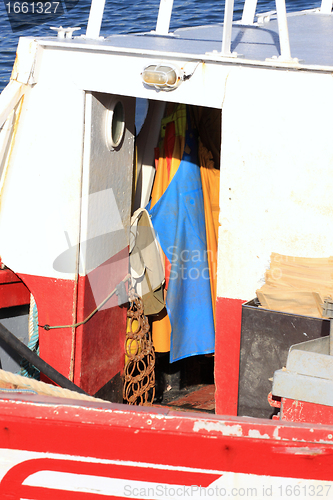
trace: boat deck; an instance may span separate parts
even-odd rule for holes
[[[173,363],[169,363],[169,355],[166,353],[156,353],[156,364],[155,368],[156,380],[154,407],[174,409],[185,411],[196,411],[210,413],[215,413],[215,396],[214,373],[214,356],[206,355],[200,355],[182,359]]]
[[[223,32],[223,25],[217,25],[177,29],[172,36],[157,36],[151,33],[136,35],[113,35],[106,40],[107,45],[111,42],[113,47],[139,48],[143,50],[156,50],[165,52],[208,55],[214,51],[220,52],[221,48]],[[296,57],[303,63],[309,65],[316,65],[329,66],[333,65],[333,15],[324,15],[314,11],[310,11],[296,14],[288,15],[288,23],[291,52],[292,57]],[[264,61],[280,54],[280,48],[278,32],[278,25],[276,16],[272,16],[271,20],[261,25],[244,26],[239,24],[233,24],[231,50],[246,60],[257,60]]]
[[[215,384],[202,385],[204,384],[189,388],[186,390],[165,392],[161,403],[154,404],[153,406],[156,407],[175,409],[183,411],[192,411],[210,413],[215,413]]]
[[[104,51],[118,51],[132,53],[146,54],[159,53],[177,54],[191,58],[199,57],[203,60],[216,59],[221,51],[223,30],[222,24],[188,28],[182,28],[166,36],[158,35],[154,32],[122,35],[113,35],[103,39],[87,39],[80,37],[56,41],[52,38],[43,39],[42,45],[69,45],[75,47],[92,48]],[[326,68],[333,66],[333,15],[324,15],[315,9],[288,14],[288,22],[291,53],[292,57],[298,59],[302,66],[318,66]],[[232,34],[231,51],[236,52],[239,56],[235,61],[241,62],[245,60],[264,62],[267,58],[278,57],[280,53],[280,48],[277,19],[274,13],[268,21],[261,24],[247,25],[242,25],[237,22],[233,24]]]

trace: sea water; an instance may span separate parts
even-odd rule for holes
[[[85,34],[91,0],[60,0],[61,5],[65,7],[63,15],[53,16],[51,20],[43,24],[31,26],[27,23],[18,28],[13,30],[7,14],[9,8],[13,8],[14,0],[0,0],[0,92],[9,81],[19,36],[30,36],[34,37],[55,35],[55,32],[50,30],[50,26],[77,27],[82,29],[74,34]],[[155,29],[158,12],[159,0],[106,0],[103,22],[100,34],[105,36],[115,33],[143,32]],[[181,27],[192,26],[223,22],[225,0],[174,0],[173,12],[171,22],[170,31]],[[319,7],[322,1],[300,0],[286,0],[287,10],[300,10]],[[275,0],[258,0],[257,12],[263,12],[275,9]],[[235,0],[234,20],[240,19],[245,0]],[[70,1],[76,6],[65,10]]]

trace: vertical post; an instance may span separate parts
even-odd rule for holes
[[[286,7],[285,0],[275,0],[276,5],[278,24],[279,33],[280,47],[281,53],[280,58],[285,61],[292,60],[291,56],[290,47],[288,27],[287,22]]]
[[[173,4],[173,0],[160,0],[159,12],[158,15],[156,27],[156,33],[162,35],[167,35],[169,31],[170,22],[171,18]]]
[[[331,297],[329,296],[324,299],[324,304],[322,304],[323,311],[322,312],[322,316],[330,319],[330,323],[329,348],[329,353],[332,357],[333,355],[333,301]]]
[[[332,8],[333,0],[322,0],[321,5],[320,12],[325,14],[329,14],[332,12]]]
[[[226,0],[225,5],[224,22],[223,29],[222,51],[221,55],[226,57],[231,56],[231,50],[230,52],[231,44],[232,26],[233,18],[234,0]]]
[[[255,14],[257,5],[257,0],[245,0],[242,17],[241,23],[249,25],[253,24]]]
[[[87,28],[86,33],[86,38],[98,38],[100,34],[100,30],[102,22],[103,14],[104,12],[105,0],[92,0],[90,11]]]

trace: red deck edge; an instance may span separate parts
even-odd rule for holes
[[[326,481],[333,481],[333,426],[310,424],[283,423],[267,420],[242,417],[231,417],[225,418],[214,415],[190,414],[168,410],[126,406],[109,403],[91,403],[27,395],[6,395],[0,402],[1,427],[0,432],[1,448],[55,454],[66,455],[69,468],[73,457],[93,457],[104,460],[124,461],[201,469],[208,471],[227,471],[264,476],[311,479]],[[142,469],[142,480],[151,480],[151,468]],[[170,482],[178,481],[177,473],[169,469]],[[104,474],[100,463],[100,475]],[[164,476],[163,466],[159,473]]]

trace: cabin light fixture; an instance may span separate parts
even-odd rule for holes
[[[152,64],[144,68],[141,74],[142,79],[144,84],[150,87],[160,90],[172,90],[178,87],[180,83],[184,80],[184,71],[176,66],[162,63],[158,64]]]

